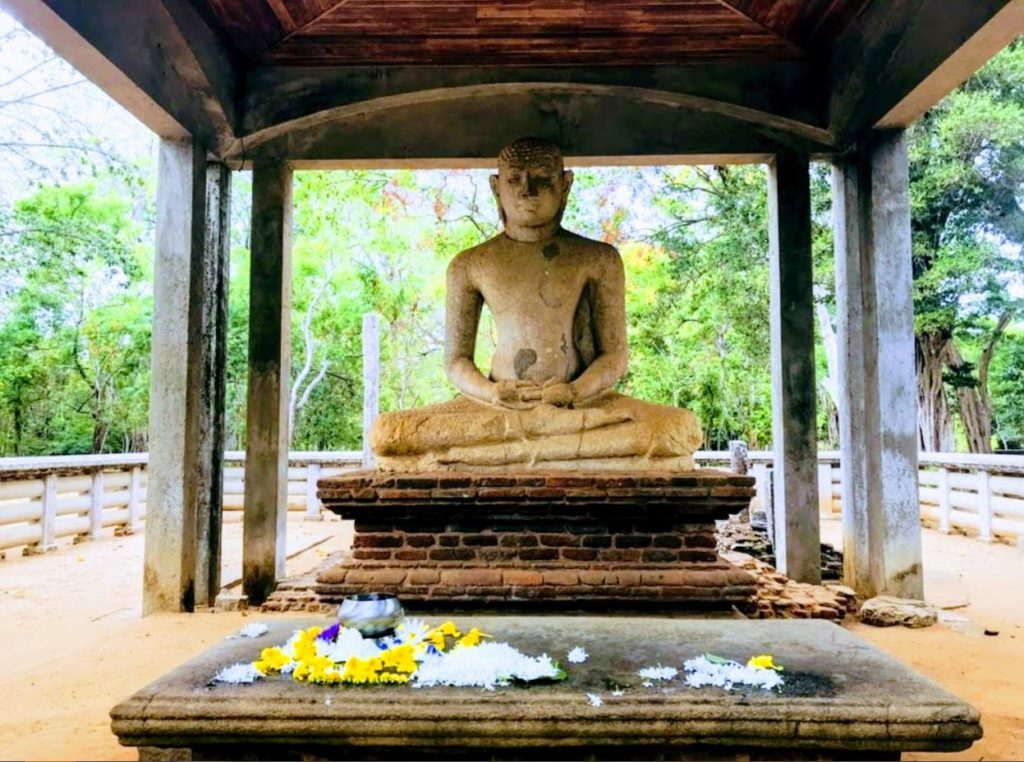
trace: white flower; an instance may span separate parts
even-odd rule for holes
[[[238,631],[228,636],[229,639],[234,638],[255,638],[263,635],[267,633],[269,629],[265,623],[251,623],[244,626]]]
[[[212,682],[218,682],[232,684],[251,684],[264,676],[250,663],[236,663],[236,664],[223,668],[212,678]]]
[[[657,667],[647,667],[638,671],[638,675],[643,678],[650,681],[657,680],[670,680],[674,678],[678,675],[678,670],[672,667],[665,667],[659,664]]]
[[[394,644],[403,644],[416,645],[423,641],[425,636],[431,629],[427,623],[420,619],[410,618],[405,618],[395,629]]]
[[[652,688],[654,683],[649,680],[645,680],[642,684],[642,687],[647,688]]]
[[[506,643],[485,642],[471,648],[456,648],[447,653],[426,656],[411,678],[414,687],[430,687],[440,685],[463,687],[480,687],[491,691],[497,686],[507,685],[513,680],[530,681],[542,679],[553,679],[559,677],[559,671],[547,654],[536,657],[527,656]]]
[[[587,697],[590,703],[594,707],[598,707],[602,706],[604,702],[600,695],[593,693],[586,693]]]
[[[567,654],[567,659],[570,663],[577,664],[584,663],[588,658],[588,654],[586,650],[581,647],[575,647]]]
[[[691,688],[710,686],[731,690],[734,685],[748,685],[768,690],[781,686],[784,682],[780,674],[774,670],[746,666],[734,661],[715,663],[702,656],[686,661],[683,666],[686,673],[685,681]]]
[[[315,642],[318,655],[328,657],[337,664],[345,662],[353,656],[363,659],[375,658],[380,655],[381,650],[373,639],[365,638],[355,629],[347,628],[341,628],[335,641],[331,642],[318,639]]]

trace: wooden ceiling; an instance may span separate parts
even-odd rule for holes
[[[194,0],[219,26],[237,54],[247,65],[494,65],[517,66],[642,65],[730,59],[797,59],[827,48],[869,0]]]

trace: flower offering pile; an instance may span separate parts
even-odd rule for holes
[[[745,665],[735,661],[711,654],[706,654],[684,662],[685,679],[688,686],[696,688],[711,686],[718,687],[730,692],[735,686],[749,686],[769,690],[781,687],[785,682],[779,673],[783,671],[783,667],[774,663],[772,655],[764,654],[751,657]]]
[[[364,638],[358,631],[336,624],[327,628],[315,627],[296,631],[283,646],[264,648],[258,660],[250,664],[236,664],[222,670],[213,678],[213,682],[250,683],[273,674],[290,675],[295,681],[318,684],[371,685],[409,684],[415,687],[445,686],[493,688],[512,684],[564,680],[567,674],[546,654],[529,657],[506,643],[488,642],[491,636],[474,627],[463,634],[451,621],[433,628],[420,620],[406,619],[397,627],[393,636],[378,639]]]

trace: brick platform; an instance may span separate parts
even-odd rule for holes
[[[397,593],[403,601],[488,604],[521,601],[556,601],[582,605],[615,601],[670,604],[677,608],[749,608],[756,591],[753,577],[717,556],[713,521],[746,508],[753,493],[753,478],[709,470],[679,474],[646,474],[639,476],[595,472],[568,476],[564,472],[393,474],[365,471],[320,480],[318,494],[326,508],[356,523],[352,557],[319,575],[316,591],[323,603],[338,603],[345,595],[369,591]]]

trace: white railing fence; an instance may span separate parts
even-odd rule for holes
[[[138,529],[146,514],[147,455],[143,454],[25,458],[0,458],[0,551],[21,546],[30,554],[53,548],[58,538],[71,537],[78,541],[99,537],[107,527],[124,534]],[[919,479],[923,523],[945,532],[958,531],[986,540],[1017,541],[1024,536],[1024,456],[986,456],[943,453],[921,453]],[[289,459],[288,510],[313,521],[322,517],[321,506],[315,492],[318,479],[361,467],[364,454],[360,451],[339,452],[292,452]],[[244,498],[244,452],[228,452],[224,457],[224,521],[240,521]],[[819,453],[819,508],[826,515],[841,513],[839,452],[823,451]],[[772,452],[752,451],[747,458],[756,483],[755,505],[764,505],[770,482]],[[700,451],[694,457],[701,467],[729,466],[729,452]]]

